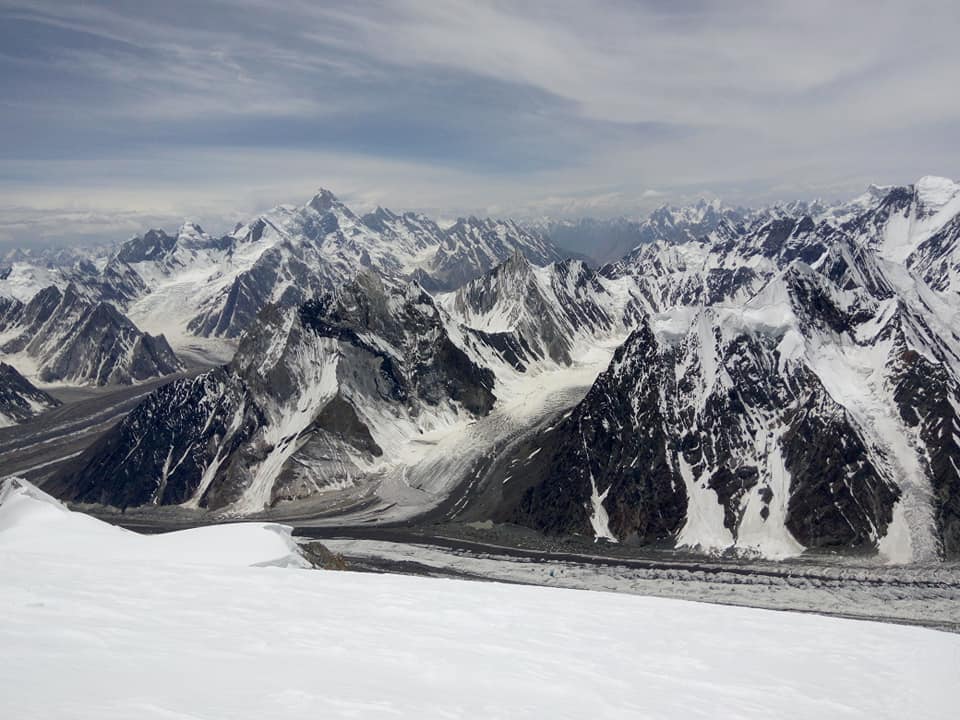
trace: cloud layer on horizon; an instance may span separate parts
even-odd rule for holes
[[[953,91],[960,52],[954,37],[960,14],[953,2],[712,2],[688,0],[523,3],[410,0],[340,2],[224,0],[146,4],[121,0],[69,4],[36,0],[0,0],[0,138],[0,242],[54,241],[125,231],[138,222],[188,217],[219,227],[280,202],[303,202],[321,184],[362,208],[377,204],[446,216],[467,212],[522,216],[639,214],[662,202],[713,194],[748,205],[784,198],[851,195],[870,182],[909,182],[926,173],[956,176],[960,151],[960,94]],[[95,218],[71,227],[66,217]]]

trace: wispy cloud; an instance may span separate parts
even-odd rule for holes
[[[960,175],[960,94],[952,92],[960,54],[954,35],[960,11],[950,2],[708,2],[692,0],[506,2],[473,0],[358,0],[349,3],[306,0],[178,0],[149,4],[110,0],[76,3],[38,0],[0,0],[0,195],[6,238],[69,236],[74,226],[58,209],[117,214],[117,232],[140,220],[161,220],[189,214],[215,224],[263,209],[263,203],[300,200],[321,184],[359,201],[452,214],[490,210],[505,214],[634,214],[656,203],[708,191],[747,204],[799,194],[846,194],[868,181],[907,182],[924,173]],[[12,221],[12,207],[37,211],[33,229]],[[89,222],[87,230],[112,232],[110,225]]]

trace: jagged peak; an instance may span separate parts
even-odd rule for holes
[[[791,294],[791,288],[804,278],[805,274],[799,265],[809,268],[805,263],[792,263],[786,267],[772,275],[744,304],[744,310],[773,311],[777,308],[788,308],[792,307]]]
[[[450,226],[449,231],[454,231],[458,229],[474,227],[479,228],[488,228],[492,226],[505,225],[512,227],[518,227],[512,220],[487,217],[480,217],[472,214],[466,217],[462,216],[457,218],[453,225]]]
[[[508,258],[491,270],[491,276],[501,276],[507,274],[517,276],[525,276],[531,274],[533,269],[532,264],[525,254],[518,248],[514,248]]]
[[[636,325],[625,340],[616,350],[607,369],[601,376],[617,377],[635,370],[648,364],[660,350],[663,338],[658,338],[651,317],[645,313],[638,318]]]
[[[76,288],[73,283],[69,283],[64,291],[55,285],[49,285],[39,290],[27,304],[28,306],[42,304],[52,299],[56,302],[60,302],[64,296],[66,289],[72,289],[73,294],[76,294]]]
[[[521,301],[532,292],[536,292],[537,281],[534,267],[526,256],[516,248],[508,258],[482,275],[466,283],[454,292],[455,304],[472,308],[472,312],[477,312],[479,307],[503,302],[510,303]]]
[[[723,240],[738,238],[741,234],[738,229],[738,225],[730,218],[724,216],[719,219],[715,228],[710,233],[706,239],[710,241]],[[694,242],[702,242],[703,238],[695,238]]]
[[[164,229],[153,228],[146,231],[141,235],[135,235],[119,245],[111,256],[111,260],[122,262],[134,262],[155,257],[159,253],[165,253],[176,244],[178,235],[169,235]]]
[[[720,199],[715,197],[710,199],[703,197],[699,197],[698,199],[690,203],[678,205],[665,202],[658,206],[647,216],[652,219],[654,218],[668,216],[675,219],[678,216],[690,211],[696,211],[701,214],[710,211],[719,213],[729,209]]]
[[[338,206],[342,206],[342,204],[335,194],[328,189],[320,187],[306,206],[320,213],[325,213]]]
[[[463,227],[480,225],[482,223],[481,219],[474,215],[467,216],[459,216],[451,228]]]
[[[179,236],[204,236],[206,234],[202,227],[196,222],[185,220],[180,227],[177,234]]]
[[[652,210],[648,216],[648,220],[667,218],[672,219],[675,208],[667,203],[665,203]]]
[[[400,217],[398,214],[380,205],[377,205],[374,210],[364,213],[360,218],[365,221],[369,219],[380,220],[391,220]]]
[[[407,213],[401,216],[388,209],[378,205],[374,210],[361,216],[360,221],[365,225],[375,230],[385,230],[387,227],[387,223],[393,222],[403,217],[407,217]]]
[[[717,198],[708,199],[702,197],[696,202],[695,207],[701,210],[705,210],[710,209],[718,212],[722,207],[721,201]]]

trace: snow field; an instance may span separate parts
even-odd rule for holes
[[[960,663],[960,636],[915,628],[624,595],[473,582],[262,567],[245,561],[272,556],[282,535],[258,525],[228,526],[146,539],[67,511],[34,489],[7,487],[0,505],[0,602],[5,609],[0,625],[0,716],[14,718],[450,718],[455,717],[684,718],[950,718]],[[228,561],[205,555],[210,548],[241,547]]]

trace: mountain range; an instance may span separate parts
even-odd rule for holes
[[[109,303],[149,333],[162,330],[175,350],[212,341],[237,343],[231,362],[160,388],[53,480],[51,487],[68,500],[121,506],[177,505],[222,517],[293,513],[343,523],[412,519],[433,512],[458,521],[491,521],[553,535],[780,558],[807,552],[877,553],[896,562],[960,556],[960,338],[957,334],[960,184],[929,176],[908,187],[875,187],[845,204],[791,203],[749,212],[709,203],[654,212],[637,247],[597,269],[563,256],[542,228],[531,231],[509,221],[464,219],[444,229],[421,216],[381,210],[359,217],[324,190],[303,208],[279,208],[216,239],[187,224],[175,236],[153,231],[122,245],[76,294]]]
[[[239,337],[267,304],[294,307],[342,284],[366,269],[388,277],[413,279],[433,291],[454,289],[519,251],[541,265],[563,257],[544,235],[508,220],[461,218],[445,229],[427,217],[412,213],[397,214],[383,208],[358,216],[328,191],[322,189],[304,207],[282,206],[238,225],[232,233],[215,238],[188,221],[173,235],[156,228],[114,247],[92,251],[9,252],[0,263],[0,355],[36,382],[99,385],[129,384],[183,370],[186,365],[211,365],[231,358]]]

